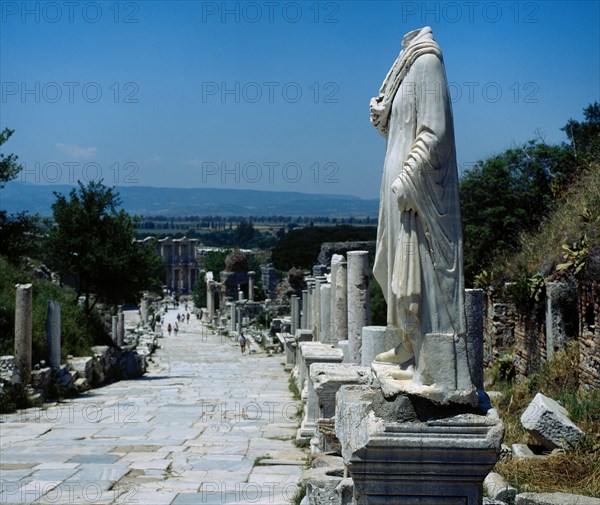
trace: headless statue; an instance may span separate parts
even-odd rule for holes
[[[398,364],[393,378],[412,381],[414,385],[433,385],[452,388],[452,384],[440,384],[435,372],[441,361],[454,366],[455,378],[454,389],[473,390],[468,374],[466,358],[466,321],[464,307],[464,287],[461,226],[453,118],[442,54],[433,37],[431,28],[427,27],[408,33],[403,40],[401,53],[388,73],[377,96],[371,100],[371,122],[388,141],[382,179],[374,276],[382,288],[387,304],[387,322],[397,330],[400,343],[393,349],[377,356],[375,361]],[[422,357],[424,341],[427,345]],[[431,354],[437,354],[433,363]]]

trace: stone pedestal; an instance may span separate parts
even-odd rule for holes
[[[484,369],[483,362],[483,345],[484,337],[483,333],[484,317],[484,293],[482,289],[465,289],[465,308],[467,327],[467,350],[470,374],[473,385],[478,389],[483,389],[483,373]]]
[[[48,366],[57,371],[60,367],[61,363],[61,308],[59,302],[54,300],[48,300],[47,308],[46,335]]]
[[[331,285],[327,283],[320,285],[320,326],[319,341],[330,344],[333,344],[333,330],[331,322]]]
[[[482,482],[499,457],[504,426],[493,410],[486,415],[454,413],[441,418],[434,408],[427,409],[402,394],[392,402],[386,401],[378,389],[366,386],[344,386],[339,390],[336,417],[336,434],[342,445],[342,455],[354,482],[354,496],[357,505],[399,504],[404,505],[428,504],[463,505],[480,505],[483,499]]]
[[[364,367],[356,365],[335,363],[313,363],[310,368],[310,380],[317,397],[318,411],[317,416],[319,420],[329,420],[335,417],[336,401],[336,394],[342,385],[368,385],[371,380],[371,372],[369,367]],[[327,438],[323,433],[319,433],[319,440],[318,444],[321,451],[328,451],[333,449],[332,441]]]
[[[362,327],[370,325],[370,305],[369,282],[368,251],[351,251],[347,253],[348,263],[347,278],[348,314],[348,337],[350,349],[350,355],[352,363],[361,364],[362,342]]]
[[[332,346],[318,342],[304,342],[299,344],[300,359],[299,368],[298,387],[306,397],[306,403],[304,411],[304,417],[297,434],[298,439],[310,439],[315,435],[318,407],[317,397],[309,377],[310,366],[314,363],[341,363],[343,358],[343,354],[341,350]]]
[[[16,366],[19,370],[23,383],[28,384],[31,377],[32,363],[32,284],[17,284],[15,298],[15,333],[14,350]]]

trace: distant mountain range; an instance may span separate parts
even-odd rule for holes
[[[120,186],[116,188],[122,199],[122,206],[128,213],[143,216],[163,215],[170,216],[197,215],[246,216],[303,216],[376,217],[378,212],[379,199],[367,200],[349,195],[313,194],[294,192],[283,192],[235,189],[189,188],[171,188],[128,186]],[[10,213],[25,211],[51,216],[51,206],[55,199],[53,191],[67,195],[74,187],[69,185],[42,185],[12,181],[4,189],[0,190],[0,209],[6,210]]]

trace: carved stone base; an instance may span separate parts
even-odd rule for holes
[[[458,335],[439,333],[429,333],[424,336],[416,367],[411,366],[407,368],[397,364],[377,361],[373,362],[372,369],[380,384],[384,397],[393,399],[396,395],[403,393],[420,396],[440,405],[459,404],[476,407],[479,401],[477,391],[473,385],[470,378],[465,335]]]
[[[336,432],[342,446],[342,455],[354,482],[354,496],[357,505],[375,505],[392,503],[402,505],[481,505],[483,497],[482,482],[497,460],[502,442],[503,425],[493,410],[486,415],[454,414],[447,417],[422,421],[424,410],[421,405],[414,405],[410,397],[401,395],[392,402],[385,401],[379,390],[368,386],[344,386],[339,390],[336,417]]]

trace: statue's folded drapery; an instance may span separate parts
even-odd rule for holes
[[[373,274],[383,290],[388,307],[388,323],[397,327],[402,337],[411,341],[417,355],[422,338],[426,333],[449,333],[460,335],[466,332],[464,309],[464,284],[462,266],[462,241],[453,119],[444,65],[440,49],[434,41],[429,27],[408,34],[403,41],[403,50],[384,81],[379,96],[371,100],[371,121],[388,140],[382,180],[377,249]]]

